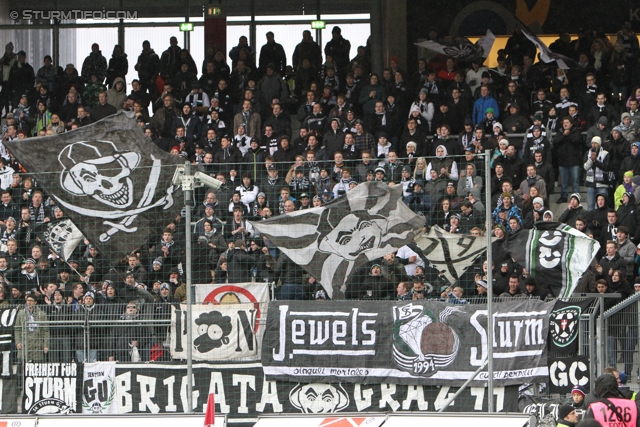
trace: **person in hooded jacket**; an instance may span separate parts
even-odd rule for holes
[[[545,135],[543,135],[541,127],[534,125],[531,131],[531,137],[527,138],[523,151],[523,163],[526,165],[535,163],[534,154],[537,151],[542,151],[543,155],[543,158],[549,158],[551,150],[551,144]]]
[[[548,293],[538,284],[534,276],[530,275],[526,277],[524,287],[524,295],[529,298],[534,299],[539,299],[544,301]]]
[[[623,176],[627,171],[631,171],[635,175],[640,175],[640,142],[633,142],[631,145],[631,155],[625,158],[622,162],[618,174]]]
[[[635,195],[631,192],[627,192],[623,194],[622,201],[622,205],[617,209],[618,223],[622,226],[626,226],[630,230],[635,231],[637,227],[636,220],[636,204]]]
[[[447,151],[445,145],[438,145],[436,149],[436,158],[432,159],[432,160],[427,167],[427,179],[430,181],[431,177],[430,170],[436,170],[439,176],[445,179],[457,181],[459,176],[458,167],[456,161],[450,157],[447,156]]]
[[[102,54],[98,44],[94,43],[91,47],[91,52],[85,59],[82,66],[82,70],[81,74],[85,81],[89,81],[90,75],[94,73],[99,76],[100,81],[103,81],[107,75],[108,66],[106,58]]]
[[[620,392],[617,378],[612,373],[605,373],[596,379],[593,394],[589,393],[585,399],[585,403],[588,407],[584,419],[594,419],[602,425],[609,425],[609,420],[617,421],[620,425],[640,427],[640,401],[630,400]]]
[[[185,132],[184,134],[186,138],[187,144],[190,147],[198,138],[202,131],[202,121],[196,116],[190,103],[185,102],[181,106],[181,111],[179,111],[173,121],[171,131],[175,136],[179,127],[183,127]]]
[[[118,111],[122,109],[124,104],[127,100],[126,87],[124,79],[120,77],[116,77],[113,82],[111,89],[107,90],[107,103],[115,107]]]
[[[630,192],[635,194],[632,180],[633,178],[633,171],[626,171],[623,175],[622,182],[616,189],[614,195],[614,205],[617,210],[622,204],[623,194]]]
[[[617,126],[612,129],[610,138],[603,144],[603,148],[609,152],[610,160],[610,170],[616,173],[616,178],[618,183],[622,182],[622,177],[619,173],[623,160],[629,155],[631,147],[630,142],[623,137],[621,129]]]

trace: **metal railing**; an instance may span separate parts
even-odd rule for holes
[[[619,372],[625,372],[629,380],[633,377],[637,378],[640,364],[640,356],[637,349],[638,345],[638,338],[640,302],[640,293],[636,293],[605,311],[602,317],[604,332],[604,336],[608,339],[601,341],[600,346],[603,350],[598,359],[600,366],[612,366],[617,368]]]

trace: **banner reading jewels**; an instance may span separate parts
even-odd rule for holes
[[[262,364],[267,378],[288,381],[300,381],[416,384],[449,385],[460,385],[472,376],[487,358],[487,309],[481,305],[452,305],[442,302],[406,302],[332,301],[330,305],[312,302],[280,301],[270,303],[262,351]],[[555,305],[537,300],[516,299],[495,304],[493,356],[495,385],[512,385],[547,380],[549,372],[547,364],[547,338],[549,326],[549,314]],[[472,385],[484,385],[487,381],[486,370],[478,375]]]

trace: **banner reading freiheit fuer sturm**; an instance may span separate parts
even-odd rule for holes
[[[452,305],[442,302],[427,301],[387,302],[353,301],[333,301],[329,305],[313,302],[279,301],[270,303],[262,352],[262,362],[267,378],[294,381],[345,382],[415,384],[460,385],[472,376],[487,358],[487,309],[481,305]],[[513,385],[548,379],[547,354],[547,340],[550,312],[554,305],[537,300],[515,299],[495,304],[493,357],[495,384],[500,385]],[[474,380],[473,385],[487,384],[486,370]]]

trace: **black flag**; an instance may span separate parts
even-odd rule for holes
[[[136,122],[121,112],[90,125],[62,134],[46,137],[6,142],[7,147],[55,200],[57,204],[89,240],[114,263],[168,223],[180,210],[183,204],[182,191],[171,183],[177,165],[185,163],[179,158],[162,151],[146,139]]]
[[[36,225],[35,231],[37,235],[42,241],[47,243],[50,248],[59,256],[67,261],[77,246],[83,241],[84,237],[80,231],[69,218],[53,219],[51,221]]]
[[[390,186],[380,182],[365,182],[335,200],[320,207],[297,211],[263,221],[252,222],[253,227],[271,241],[294,262],[318,279],[332,298],[339,298],[346,288],[346,284],[353,273],[359,266],[393,252],[412,241],[417,231],[425,222],[402,202],[402,186]]]

